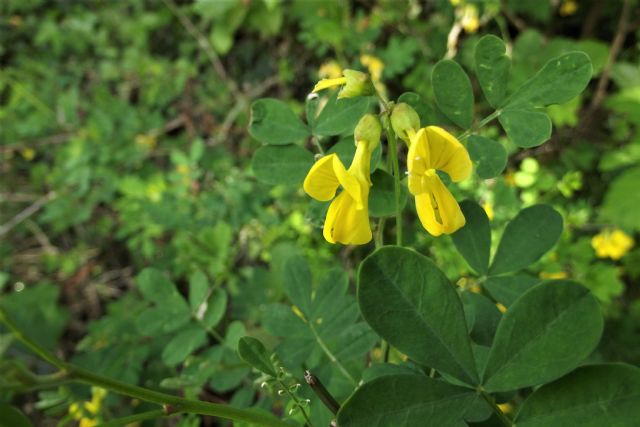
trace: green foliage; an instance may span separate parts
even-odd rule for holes
[[[436,64],[433,70],[431,80],[436,101],[439,108],[451,121],[461,128],[466,129],[470,127],[473,119],[473,111],[474,99],[471,84],[467,75],[459,64],[450,60],[442,60]]]

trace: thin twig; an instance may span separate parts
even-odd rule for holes
[[[49,202],[55,198],[57,194],[53,191],[51,191],[37,200],[32,204],[26,208],[0,227],[0,238],[6,234],[17,225],[24,221],[37,212]]]
[[[304,377],[306,382],[312,390],[335,416],[337,414],[340,408],[340,405],[337,401],[331,394],[317,377],[313,375],[310,371],[306,370],[304,373]]]
[[[196,41],[206,55],[215,71],[224,82],[234,95],[238,96],[242,95],[235,81],[229,77],[219,57],[209,42],[207,38],[179,8],[172,0],[162,0],[165,4],[178,19],[183,26]]]
[[[607,62],[600,76],[594,96],[591,102],[587,116],[590,117],[600,106],[604,100],[607,91],[607,87],[609,83],[611,70],[621,50],[628,31],[630,30],[630,26],[628,24],[631,6],[631,0],[624,0],[616,32],[611,45]]]

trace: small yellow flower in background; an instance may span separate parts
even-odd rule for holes
[[[503,403],[497,405],[502,412],[505,413],[509,413],[513,412],[513,406],[509,403]]]
[[[494,218],[494,213],[493,204],[490,202],[486,201],[481,204],[481,205],[487,215],[488,218],[491,222]]]
[[[360,71],[345,69],[342,73],[341,77],[320,80],[315,86],[312,92],[314,93],[329,88],[343,86],[338,96],[338,99],[355,97],[358,96],[369,96],[375,94],[375,89],[369,75]]]
[[[324,79],[334,79],[342,77],[342,68],[335,60],[331,60],[321,65],[321,66],[318,72],[319,78]]]
[[[147,134],[138,134],[135,138],[136,145],[149,151],[152,151],[156,147],[157,143],[157,138],[155,135]]]
[[[591,241],[591,245],[595,251],[597,256],[601,258],[610,258],[614,260],[618,260],[624,256],[634,245],[634,241],[632,237],[628,235],[619,229],[606,229],[593,237]]]
[[[475,33],[478,29],[480,25],[479,12],[477,6],[473,4],[467,4],[460,10],[460,24],[464,30],[468,33]]]
[[[544,272],[540,272],[539,277],[543,279],[554,279],[556,280],[569,278],[567,272],[563,271],[553,272],[546,272],[542,271]]]
[[[34,149],[30,148],[25,148],[21,150],[20,153],[25,160],[30,161],[34,159],[36,155],[36,151]]]
[[[415,197],[418,216],[424,228],[434,236],[453,233],[465,225],[465,218],[456,200],[441,180],[436,171],[440,170],[446,172],[453,182],[459,182],[467,178],[471,174],[472,165],[469,155],[465,147],[452,135],[440,127],[431,126],[409,133],[410,145],[407,159],[409,176],[408,181],[409,190]]]
[[[363,66],[367,67],[368,70],[374,83],[377,83],[381,81],[382,73],[384,69],[384,62],[380,59],[372,55],[365,54],[360,56],[360,61]]]
[[[356,152],[349,169],[346,169],[336,153],[321,158],[316,162],[308,173],[303,184],[304,191],[313,198],[319,201],[328,201],[333,200],[328,210],[323,229],[323,236],[330,243],[337,243],[358,245],[368,243],[372,238],[372,232],[370,226],[368,212],[368,203],[369,189],[372,185],[370,179],[370,165],[372,152],[379,142],[381,128],[378,118],[371,114],[367,114],[361,119],[356,129],[355,135],[356,141]],[[337,187],[342,187],[343,191],[336,197]]]
[[[107,390],[97,387],[92,387],[92,398],[89,402],[84,402],[82,406],[77,403],[72,403],[69,407],[68,412],[71,417],[79,422],[79,427],[94,427],[98,425],[100,420],[97,416],[102,405],[102,401],[107,394]]]
[[[566,0],[562,2],[562,3],[559,10],[559,14],[562,16],[568,16],[572,15],[576,13],[578,9],[578,5],[577,1],[573,0]]]
[[[504,180],[506,185],[512,187],[516,187],[516,185],[515,174],[513,170],[508,170],[504,175]]]

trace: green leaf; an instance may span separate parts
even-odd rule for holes
[[[209,292],[209,288],[208,281],[206,275],[202,271],[198,270],[191,275],[189,279],[189,303],[192,311],[196,312],[203,303],[205,303]]]
[[[249,132],[252,137],[266,144],[283,145],[298,141],[309,136],[309,131],[307,127],[285,103],[277,99],[265,98],[253,102],[251,106],[251,121],[249,127]]]
[[[507,225],[489,271],[490,275],[496,275],[516,271],[526,267],[536,261],[556,244],[563,230],[563,220],[561,215],[551,207],[547,205],[534,205],[523,210]]]
[[[506,95],[507,85],[511,63],[510,59],[506,53],[506,44],[499,38],[492,35],[486,35],[480,39],[475,48],[475,69],[480,85],[485,96],[490,105],[496,108],[500,106]]]
[[[488,292],[494,300],[502,304],[507,308],[521,296],[525,292],[537,284],[541,282],[541,280],[535,277],[520,275],[514,275],[512,276],[506,276],[488,277],[486,281],[482,283],[482,287]]]
[[[18,409],[4,402],[0,402],[0,427],[32,427],[33,425],[29,419]]]
[[[552,127],[551,121],[546,113],[527,109],[514,109],[508,108],[503,111],[499,117],[500,122],[508,136],[515,145],[524,148],[528,148],[541,145],[551,137]]]
[[[518,427],[557,427],[578,426],[583,427],[622,426],[636,426],[640,417],[640,369],[626,364],[600,364],[580,367],[568,375],[552,383],[543,385],[527,398],[516,417],[515,421]]]
[[[475,202],[470,200],[466,200],[460,203],[461,208],[466,220],[466,224],[460,229],[451,235],[453,241],[458,251],[465,259],[471,268],[481,275],[485,275],[488,270],[491,245],[491,233],[489,219],[483,208]]]
[[[586,87],[592,77],[592,66],[589,56],[581,52],[571,52],[552,59],[535,75],[518,88],[505,102],[505,107],[527,106],[545,106],[553,104],[560,104],[568,101],[581,93]]]
[[[360,97],[341,99],[337,99],[337,91],[331,97],[318,116],[312,131],[315,136],[330,136],[348,134],[353,134],[355,127],[362,116],[369,111],[370,107],[374,104],[371,97]]]
[[[559,377],[577,367],[594,349],[598,343],[603,329],[603,320],[599,304],[589,290],[577,283],[569,281],[546,281],[525,292],[507,311],[499,324],[483,376],[484,388],[491,392],[509,391],[545,383]]]
[[[480,178],[487,179],[493,178],[501,174],[507,163],[507,153],[502,144],[494,140],[477,135],[473,135],[468,138],[467,148],[475,167],[474,169]]]
[[[206,343],[207,339],[206,332],[199,326],[193,325],[184,329],[172,338],[162,352],[162,359],[165,364],[169,366],[175,366],[181,362],[193,352]]]
[[[152,268],[146,268],[137,275],[136,279],[136,283],[140,291],[145,299],[161,305],[169,299],[182,298],[176,289],[174,284],[159,270]]]
[[[490,346],[492,342],[498,325],[502,316],[500,312],[494,303],[486,297],[477,293],[468,291],[462,293],[461,297],[464,305],[465,314],[471,316],[473,321],[469,328],[471,337],[474,342],[483,346]]]
[[[373,217],[383,217],[394,216],[396,212],[395,201],[394,178],[389,174],[382,170],[376,170],[371,176],[372,185],[369,197],[369,214]],[[405,186],[401,186],[401,209],[406,205],[408,195],[407,190]]]
[[[425,425],[425,419],[431,425],[441,427],[458,427],[466,409],[474,400],[475,394],[470,390],[445,383],[422,375],[399,374],[382,376],[362,385],[343,405],[338,414],[338,424],[342,427],[383,427],[390,426],[399,427],[420,426]]]
[[[277,376],[275,369],[265,346],[256,338],[245,336],[238,341],[238,354],[241,359],[256,369],[273,377]]]
[[[201,320],[208,327],[215,327],[221,321],[225,314],[228,300],[228,296],[225,290],[221,288],[216,288],[211,293],[208,298],[205,306],[201,306],[200,310],[196,313],[196,317]]]
[[[252,162],[252,167],[257,179],[268,184],[276,185],[281,184],[296,185],[300,185],[314,162],[313,154],[309,151],[294,144],[282,146],[265,146],[258,149],[254,154]]]
[[[455,289],[434,263],[427,258],[409,249],[389,246],[377,250],[363,261],[358,272],[358,288],[357,295],[362,315],[372,328],[392,345],[415,361],[442,371],[470,384],[477,384],[477,376],[461,302]]]
[[[635,167],[624,172],[614,179],[606,193],[602,207],[600,211],[600,216],[603,220],[612,222],[620,227],[626,227],[635,230],[640,230],[640,217],[637,213],[640,208],[640,192],[637,191],[638,182],[640,182],[640,167]]]
[[[463,129],[470,128],[473,118],[473,105],[474,101],[472,88],[468,77],[460,65],[452,60],[441,60],[434,67],[431,80],[436,102],[440,110],[454,123]]]
[[[286,261],[283,273],[283,286],[291,302],[296,306],[304,313],[309,313],[311,305],[312,281],[312,275],[308,264],[305,258],[299,255],[293,255]]]

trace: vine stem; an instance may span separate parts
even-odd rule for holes
[[[493,398],[484,391],[479,391],[480,394],[484,399],[491,407],[493,411],[503,424],[507,427],[513,427],[514,425],[513,423],[498,406]]]
[[[490,122],[501,115],[502,111],[500,108],[480,121],[477,126],[471,128],[463,133],[456,138],[459,140],[465,139],[471,135],[471,133],[483,127]]]
[[[93,373],[89,371],[63,361],[26,336],[10,318],[4,310],[0,308],[0,322],[6,325],[17,339],[38,356],[60,370],[56,378],[97,386],[114,392],[141,400],[158,404],[163,406],[165,415],[174,414],[184,412],[217,417],[269,427],[288,427],[288,424],[271,415],[267,415],[248,409],[240,409],[225,405],[183,398],[129,384]]]
[[[396,136],[390,124],[390,120],[386,119],[384,122],[384,126],[387,139],[390,159],[392,164],[394,180],[394,185],[396,228],[396,243],[398,246],[402,246],[402,237],[403,233],[400,196],[401,198],[401,190],[400,171],[398,157]]]
[[[307,324],[309,325],[310,329],[314,335],[317,342],[320,347],[330,360],[331,362],[335,364],[344,376],[355,386],[357,385],[357,381],[347,370],[336,357],[327,346],[317,332],[314,326],[310,320]]]
[[[294,393],[292,393],[284,382],[279,380],[278,382],[283,389],[290,397],[295,403],[296,405],[300,410],[306,422],[309,427],[313,427],[311,421],[301,403]]]

